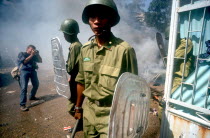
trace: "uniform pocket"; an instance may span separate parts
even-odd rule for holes
[[[83,69],[84,73],[86,80],[85,78],[85,83],[89,85],[91,82],[91,78],[93,74],[93,63],[89,62],[84,62]]]
[[[109,90],[114,91],[115,87],[116,84],[120,74],[120,68],[113,67],[105,65],[101,65],[100,69],[99,70],[99,86],[103,87],[102,88],[102,90]]]
[[[86,62],[82,63],[85,64],[83,66],[84,72],[93,72],[93,63],[89,62],[88,63]]]

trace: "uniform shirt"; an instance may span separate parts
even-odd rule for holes
[[[78,41],[73,43],[72,43],[69,48],[69,52],[67,61],[66,62],[66,69],[69,74],[75,76],[75,78],[77,74],[79,69],[78,70],[78,65],[79,59],[78,59],[80,52],[80,48],[81,50],[82,44]]]
[[[34,55],[30,61],[26,64],[24,64],[24,60],[31,55],[26,52],[20,52],[18,55],[18,58],[17,63],[19,68],[22,63],[21,71],[22,70],[32,71],[39,68],[38,67],[38,66],[36,62],[38,62],[38,59],[36,55]]]
[[[119,77],[122,73],[127,72],[133,73],[137,75],[138,73],[137,61],[135,52],[133,48],[126,42],[118,38],[116,38],[112,33],[110,38],[109,45],[100,47],[100,49],[98,46],[95,39],[92,40],[83,46],[81,50],[79,65],[80,63],[79,72],[75,80],[79,83],[84,84],[85,88],[83,92],[84,95],[89,98],[93,100],[103,101],[111,101],[112,99],[116,83]]]

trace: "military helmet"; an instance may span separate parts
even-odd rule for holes
[[[82,15],[82,19],[85,24],[88,24],[89,22],[90,11],[95,9],[96,7],[100,5],[101,6],[105,6],[109,12],[114,13],[110,15],[112,15],[112,22],[111,26],[114,26],[119,23],[120,19],[119,13],[118,12],[117,7],[113,0],[89,0],[89,1],[86,5],[86,6],[83,11]]]
[[[63,21],[60,27],[60,31],[64,32],[65,33],[71,35],[80,33],[79,32],[79,26],[77,22],[73,19],[67,19]]]

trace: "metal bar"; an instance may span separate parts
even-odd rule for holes
[[[184,82],[181,82],[182,84],[189,85],[193,86],[193,84]]]
[[[71,138],[75,138],[74,137],[76,133],[77,128],[80,120],[78,119],[77,118],[76,123],[72,132]]]
[[[197,9],[209,7],[210,5],[210,1],[209,0],[207,1],[201,1],[198,3],[187,5],[180,7],[179,7],[177,11],[178,13],[183,12],[189,11]]]
[[[189,33],[196,32],[201,32],[201,30],[196,30],[192,31],[188,31]]]
[[[194,85],[192,95],[192,105],[194,103],[195,93],[197,81],[198,66],[198,61],[200,60],[198,60],[201,49],[201,43],[203,39],[202,38],[203,31],[204,27],[203,29],[205,16],[206,10],[206,8],[204,8],[203,16],[202,19],[203,17],[201,29],[202,31],[201,30],[199,42],[198,54],[196,62],[195,74],[194,79]]]
[[[210,110],[200,107],[198,107],[194,105],[193,105],[183,102],[172,99],[169,99],[169,102],[172,103],[179,105],[183,107],[184,107],[194,110],[204,113],[208,115],[210,115]]]
[[[176,11],[176,7],[179,7],[180,0],[174,0],[172,6],[171,19],[175,19],[173,20],[171,20],[170,25],[170,32],[169,43],[168,45],[170,46],[168,50],[167,59],[168,59],[166,73],[166,79],[165,84],[168,84],[164,86],[166,91],[164,95],[164,98],[167,99],[170,97],[171,90],[172,88],[171,89],[173,82],[172,84],[173,80],[173,77],[171,77],[173,74],[174,59],[174,55],[176,48],[177,31],[178,25],[178,13],[174,11]]]
[[[176,8],[179,7],[180,3],[180,0],[173,0],[172,3],[173,3],[172,6],[171,18],[170,25],[170,31],[169,44],[168,44],[169,46],[167,60],[168,58],[167,65],[165,86],[165,90],[164,97],[166,100],[166,109],[169,108],[169,104],[168,100],[170,96],[172,87],[173,77],[172,79],[173,73],[174,59],[174,55],[176,47],[177,32],[178,26],[178,16],[179,18],[177,11],[176,13]],[[166,110],[164,110],[162,117],[163,122],[161,125],[161,131],[160,138],[164,138],[168,137],[169,133],[169,125],[167,120],[170,116],[169,117],[169,112]]]
[[[179,17],[177,12],[171,12],[171,19],[175,19],[173,20],[171,20],[170,25],[170,32],[169,43],[168,45],[170,46],[168,50],[168,55],[167,59],[168,59],[167,65],[166,76],[166,82],[164,82],[168,85],[165,85],[165,89],[166,91],[164,95],[164,98],[167,99],[170,97],[173,81],[173,77],[170,77],[173,75],[174,59],[174,55],[176,48],[177,33],[178,25],[178,17]],[[181,0],[174,0],[173,3],[172,11],[176,11],[176,7],[179,7],[180,1]],[[166,102],[166,107],[167,105],[167,100]]]
[[[180,82],[183,82],[185,75],[186,61],[187,56],[187,52],[189,37],[189,33],[191,22],[191,11],[189,11],[188,22],[188,32],[187,30],[188,34],[187,32],[186,45],[185,50],[184,61],[184,65],[182,71],[182,81]],[[182,101],[183,91],[182,93],[183,89],[183,84],[181,84],[180,99],[180,101]]]
[[[207,108],[207,104],[209,96],[209,92],[208,92],[210,88],[209,85],[210,87],[210,77],[209,77],[207,90],[206,91],[206,96],[205,103],[204,107]]]
[[[201,60],[210,61],[210,59],[206,59],[198,58],[198,60]]]
[[[200,112],[196,112],[196,115],[198,116],[204,120],[210,123],[209,119],[206,118],[205,116],[203,116],[203,113],[200,113]],[[206,115],[204,114],[204,115]]]
[[[178,116],[180,116],[186,119],[191,121],[196,122],[200,125],[201,124],[209,128],[210,127],[210,123],[209,123],[206,121],[197,117],[191,115],[178,110],[172,109],[174,108],[169,108],[168,111]]]
[[[174,57],[176,59],[184,59],[186,58]]]

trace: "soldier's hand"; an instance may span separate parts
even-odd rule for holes
[[[82,117],[82,111],[80,111],[76,110],[75,113],[74,118],[77,119],[81,119]]]
[[[72,81],[71,80],[70,76],[68,79],[68,82]]]

